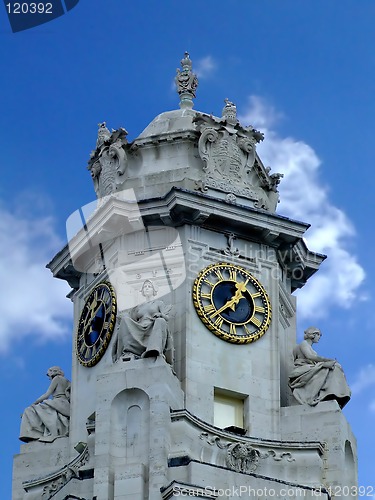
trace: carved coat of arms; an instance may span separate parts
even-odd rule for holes
[[[201,133],[198,145],[199,153],[204,163],[205,178],[203,182],[205,191],[209,186],[223,191],[255,199],[259,198],[254,189],[254,176],[252,171],[256,156],[256,143],[263,139],[263,134],[251,127],[244,128],[240,125],[236,116],[236,108],[234,104],[227,100],[223,112],[223,117],[219,119],[206,115],[200,115],[194,120]]]

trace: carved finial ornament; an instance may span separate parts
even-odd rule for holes
[[[222,118],[228,123],[232,125],[234,125],[238,123],[236,105],[227,98],[224,100],[225,104],[225,105],[222,111]]]
[[[107,127],[106,126],[106,122],[101,122],[103,123],[99,123],[98,126],[99,127],[97,140],[96,147],[99,148],[104,142],[110,138],[111,134],[111,133]]]
[[[188,52],[185,52],[184,57],[181,61],[182,70],[178,69],[176,70],[177,74],[176,75],[175,80],[177,91],[180,96],[180,108],[191,109],[193,106],[193,100],[196,96],[196,91],[198,84],[198,79],[196,75],[192,72],[192,62]]]

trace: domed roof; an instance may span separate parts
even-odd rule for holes
[[[172,132],[185,131],[197,131],[196,125],[193,123],[193,119],[199,114],[203,114],[188,108],[180,108],[182,109],[164,112],[155,117],[147,127],[142,132],[136,139],[142,139],[153,136],[167,134]]]

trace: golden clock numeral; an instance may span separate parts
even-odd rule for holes
[[[90,359],[91,357],[91,348],[89,347],[87,347],[84,357],[87,359]]]
[[[251,297],[254,299],[262,296],[263,295],[259,292],[255,292],[257,293],[251,294]]]
[[[265,308],[262,306],[255,306],[254,311],[256,312],[263,313],[265,312]]]
[[[107,321],[103,323],[102,329],[108,329],[109,325],[109,321],[108,323]]]
[[[221,328],[223,323],[223,319],[221,317],[217,317],[214,323],[215,326],[219,328]]]
[[[245,332],[249,335],[253,334],[252,333],[245,324],[244,326]]]
[[[233,281],[237,281],[237,272],[238,271],[231,269],[229,271],[229,279]]]
[[[220,281],[224,281],[224,278],[220,270],[216,270],[214,271],[216,275]]]
[[[211,294],[207,293],[202,293],[201,296],[203,299],[211,299]]]
[[[203,281],[207,284],[212,287],[214,287],[214,283],[210,282],[206,277]]]
[[[80,354],[83,355],[83,353],[86,348],[87,347],[85,343],[84,343],[80,345],[79,350]]]
[[[207,304],[209,305],[204,306],[204,309],[206,313],[210,315],[212,314],[216,311],[215,307],[211,304]]]
[[[260,327],[262,323],[258,318],[254,317],[253,316],[250,320],[250,322],[254,324],[255,326]]]
[[[235,326],[232,322],[230,325],[230,335],[237,335],[236,328],[236,324]]]

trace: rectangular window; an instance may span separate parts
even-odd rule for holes
[[[214,388],[214,426],[221,428],[235,427],[244,428],[244,398],[242,395],[223,390]]]

